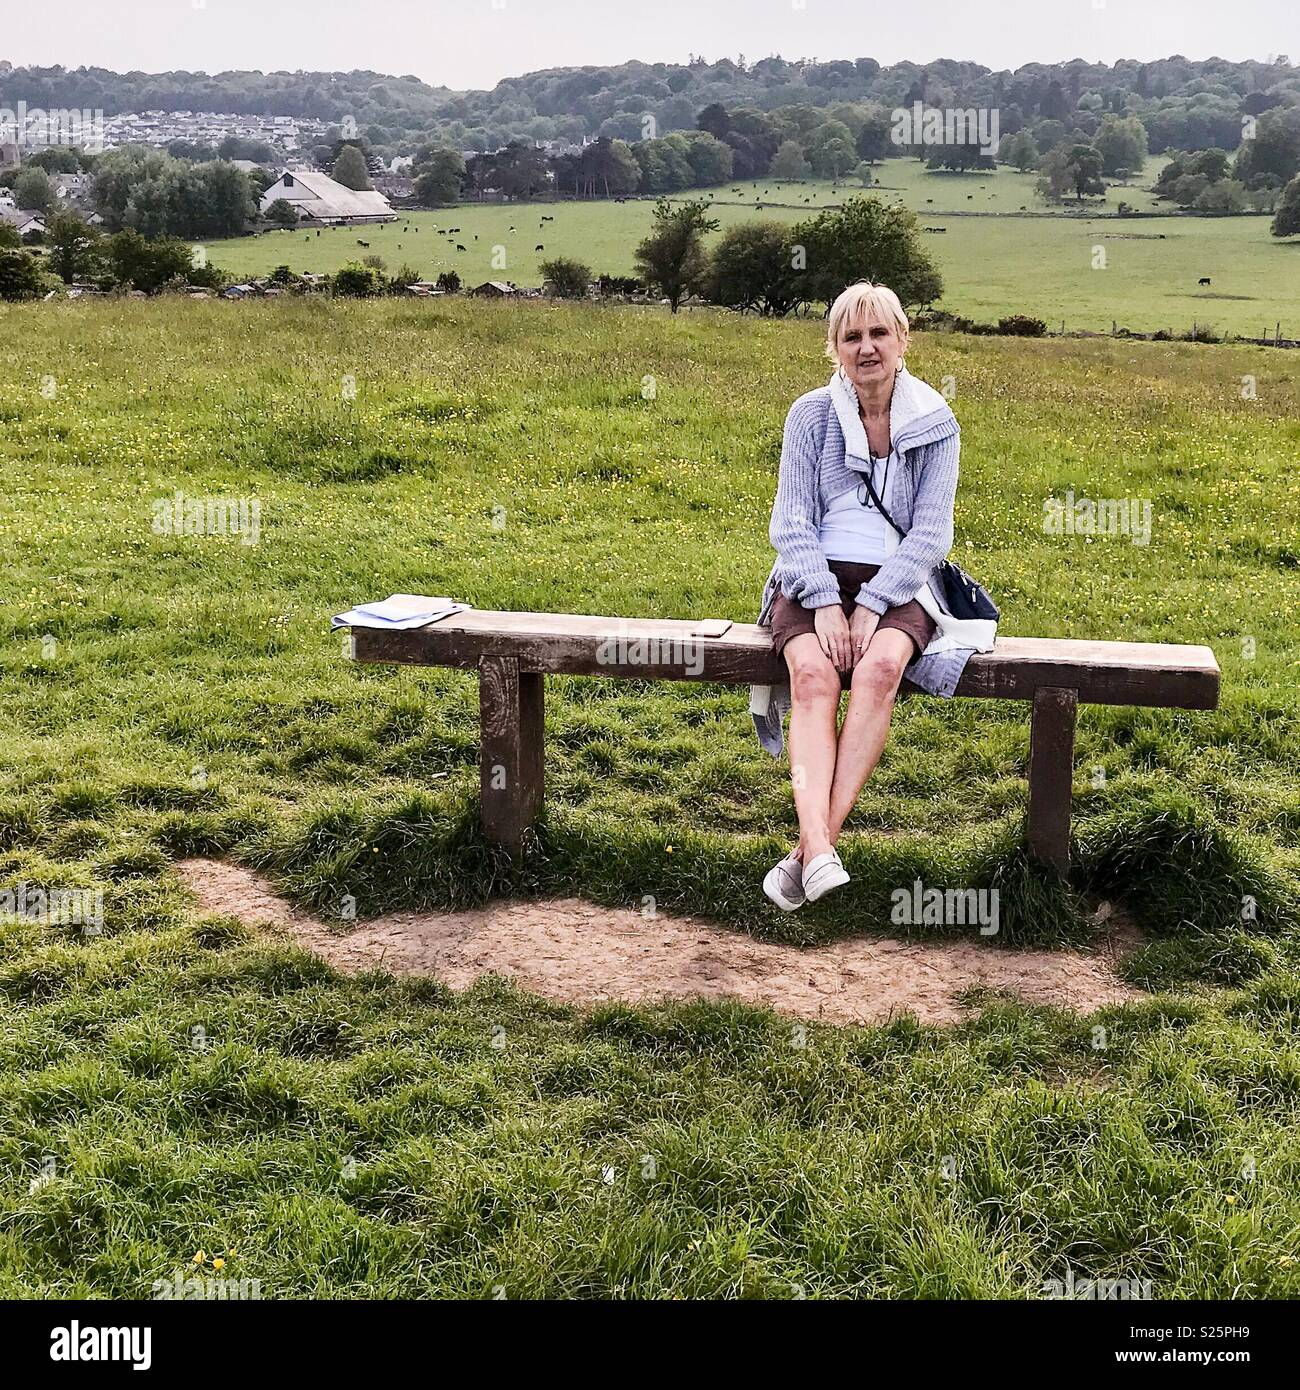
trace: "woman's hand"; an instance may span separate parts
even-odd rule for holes
[[[815,630],[822,650],[840,672],[849,671],[854,663],[850,625],[839,602],[816,608],[814,618]]]
[[[861,604],[856,604],[849,625],[852,663],[854,667],[861,660],[880,621],[880,615]]]

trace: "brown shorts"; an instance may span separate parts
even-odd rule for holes
[[[788,641],[799,634],[815,632],[815,609],[807,608],[779,592],[771,612],[772,651],[779,656]],[[936,630],[934,620],[915,599],[889,609],[879,618],[878,629],[895,628],[911,637],[918,655],[928,646]],[[842,607],[847,618],[851,619],[860,587],[877,573],[880,566],[835,560],[829,560],[829,568],[839,581]]]

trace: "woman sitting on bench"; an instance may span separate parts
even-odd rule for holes
[[[844,290],[829,314],[827,353],[837,368],[828,385],[799,397],[788,413],[769,535],[777,554],[757,622],[772,629],[772,647],[789,669],[789,687],[755,687],[751,705],[760,739],[775,757],[780,754],[782,714],[788,706],[791,775],[800,831],[799,845],[766,875],[763,891],[783,910],[792,911],[850,880],[835,848],[842,826],[881,755],[902,678],[931,694],[951,696],[972,651],[992,649],[994,623],[953,619],[932,576],[951,548],[959,448],[959,426],[945,398],[906,370],[909,323],[894,291],[864,280]],[[836,729],[843,674],[851,672],[850,697],[841,727]]]

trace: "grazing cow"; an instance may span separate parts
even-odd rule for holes
[[[357,239],[357,245],[368,249],[370,245],[369,241]]]
[[[535,252],[541,252],[545,249],[543,244],[539,244],[535,246]]]
[[[456,252],[466,252],[467,250],[466,246],[458,243],[456,245]]]
[[[554,216],[550,215],[544,215],[542,221],[555,221]]]
[[[1197,282],[1201,286],[1211,286],[1211,279],[1208,277],[1203,277]]]
[[[931,198],[927,198],[926,200],[927,204],[932,204],[934,200]]]

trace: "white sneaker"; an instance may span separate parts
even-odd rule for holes
[[[849,882],[850,876],[845,869],[837,853],[833,850],[817,856],[810,861],[803,873],[802,885],[808,901],[816,901],[832,890]]]
[[[803,869],[800,861],[793,852],[768,871],[763,882],[764,894],[777,906],[787,912],[795,911],[805,903],[806,896],[803,884]]]

